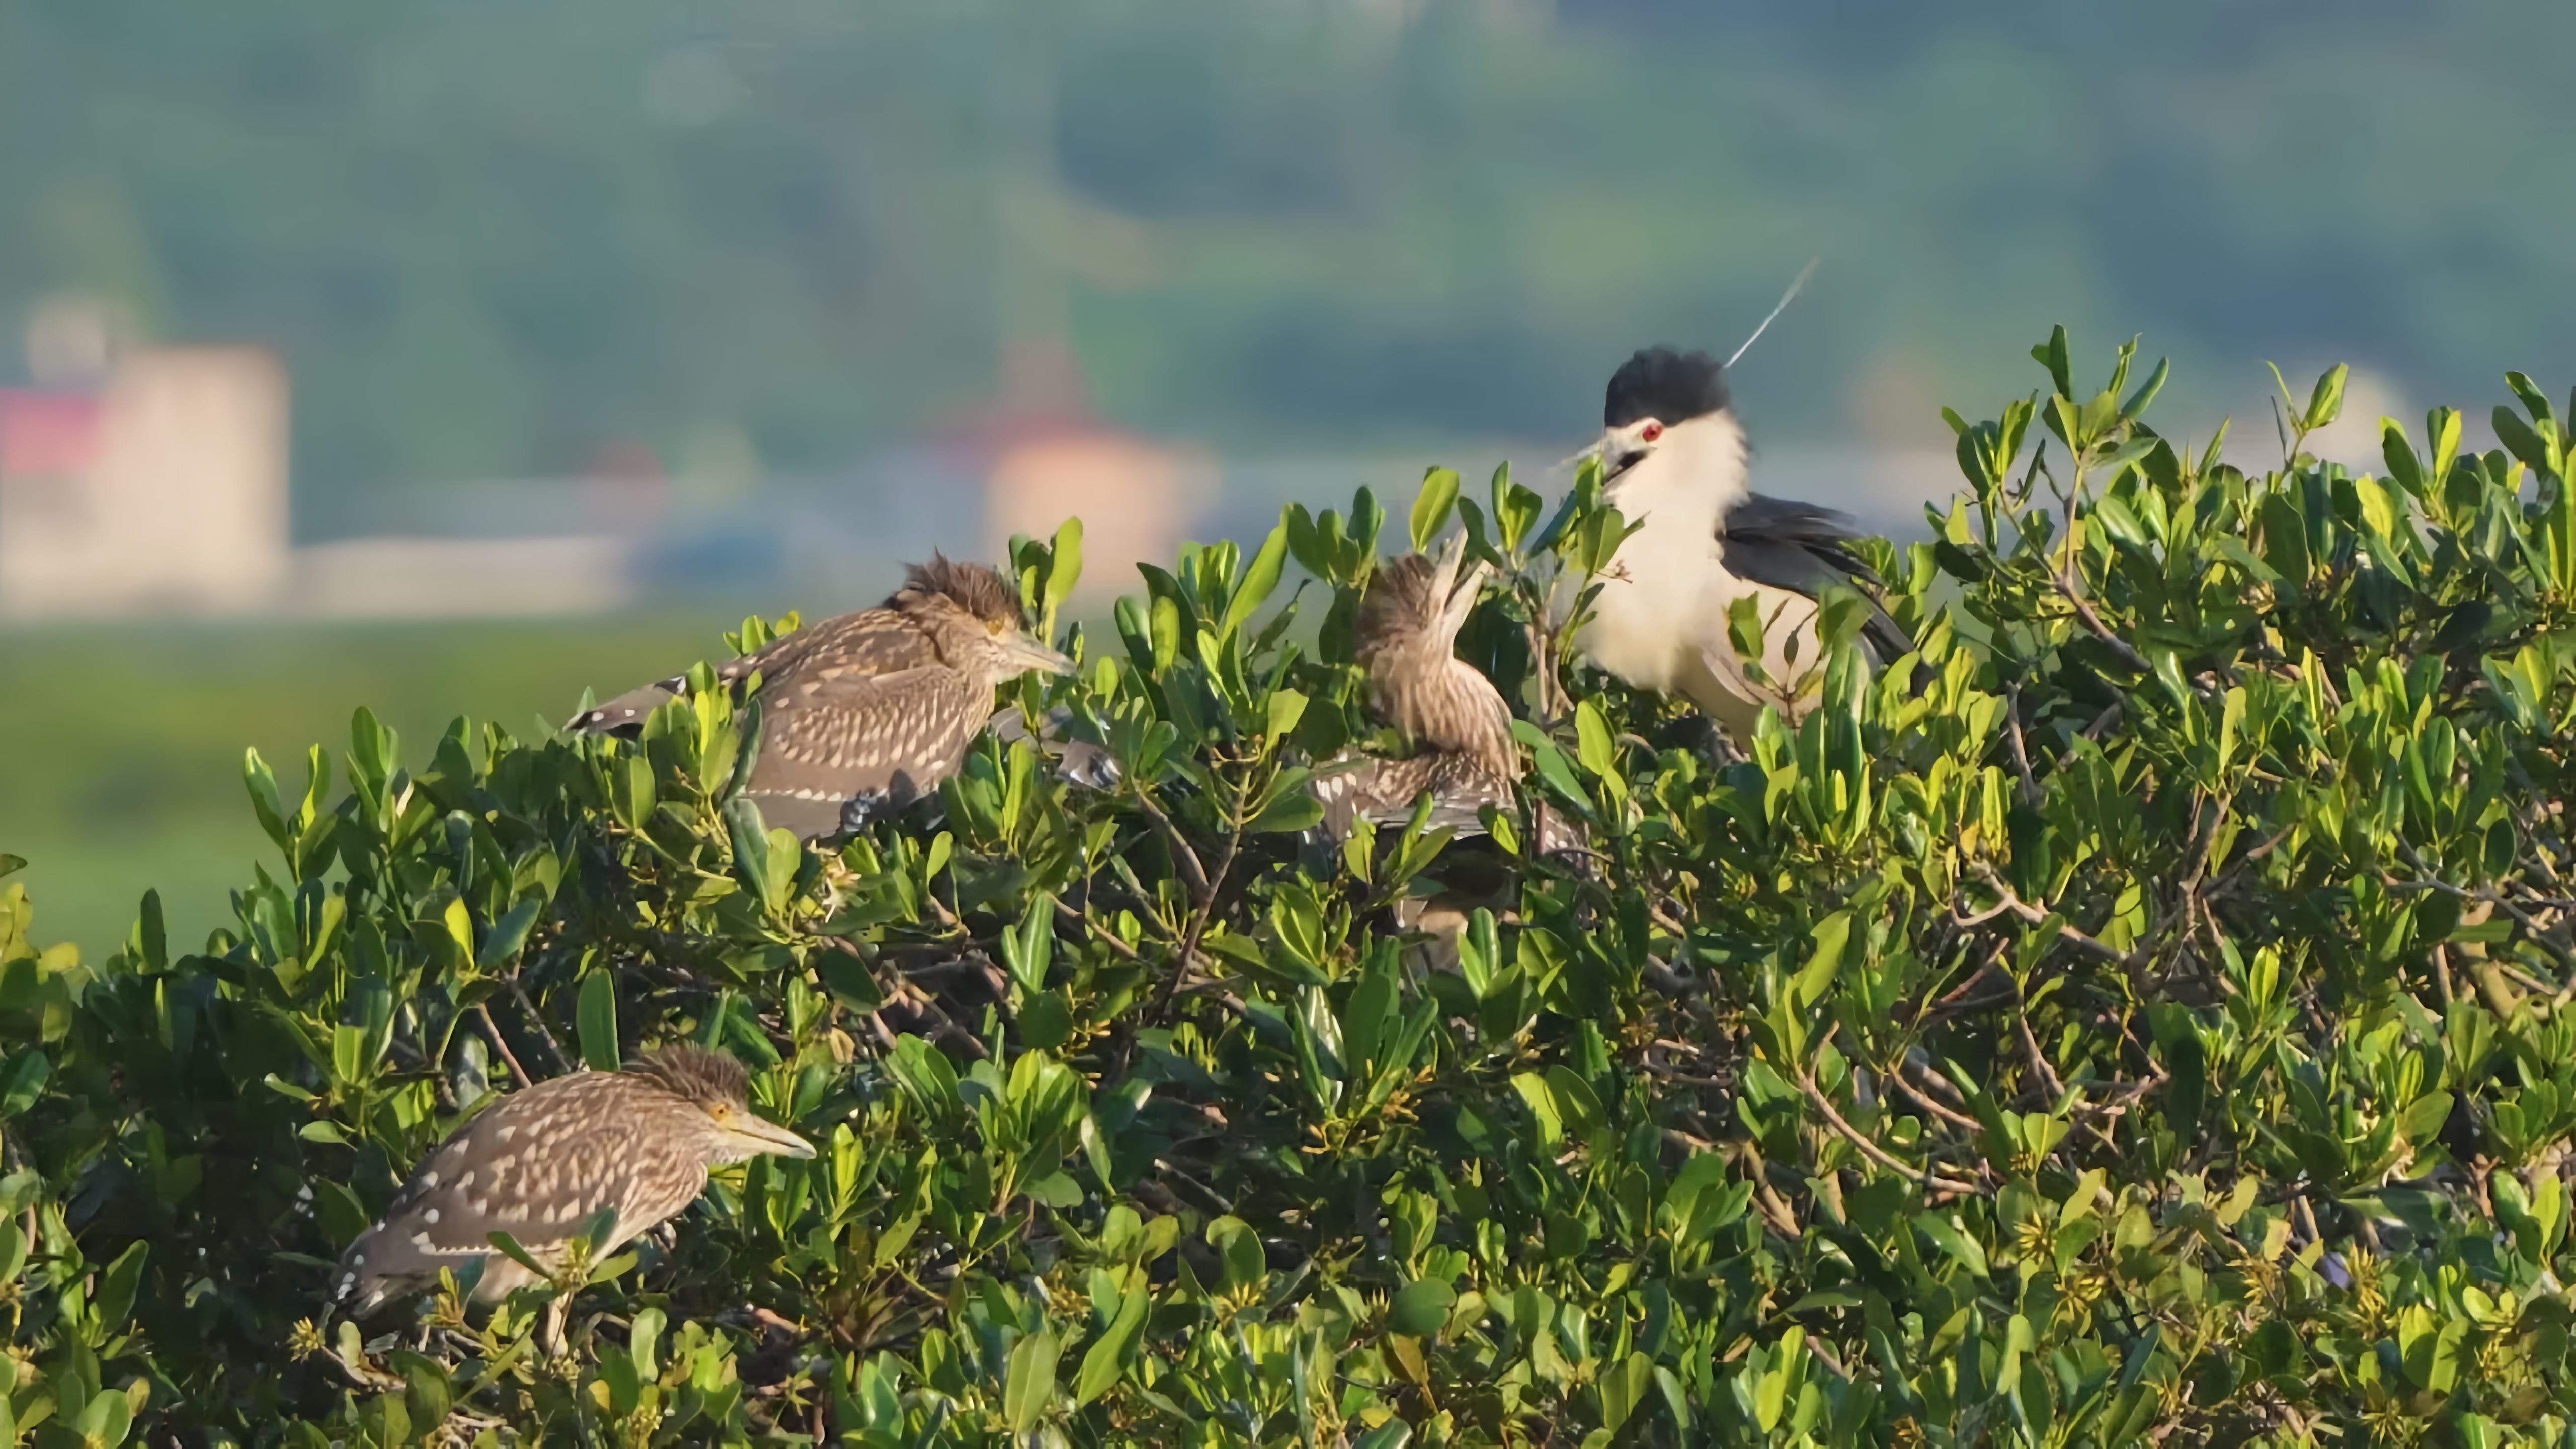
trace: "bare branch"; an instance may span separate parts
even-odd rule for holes
[[[1966,1195],[1978,1191],[1973,1185],[1942,1177],[1927,1170],[1914,1167],[1887,1153],[1871,1139],[1854,1128],[1841,1116],[1815,1084],[1811,1074],[1801,1073],[1799,1083],[1803,1092],[1831,1127],[1873,1162],[1929,1189]]]
[[[2152,666],[2137,650],[2111,631],[2082,596],[2071,574],[2061,571],[2052,579],[2060,593],[2071,604],[2077,617],[2092,634],[2133,670],[2139,673],[2148,673]]]
[[[2044,796],[2033,775],[2027,751],[2021,719],[2019,684],[2016,680],[2007,683],[2007,723],[2011,757],[2020,782],[2022,797],[2026,804],[2036,805]]]
[[[517,1059],[491,1017],[485,1004],[478,1001],[474,1008],[481,1033],[502,1059],[516,1084],[522,1088],[530,1086],[531,1080]]]

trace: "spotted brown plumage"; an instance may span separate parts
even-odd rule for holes
[[[934,556],[932,563],[910,567],[905,583],[881,605],[795,631],[716,670],[718,679],[731,686],[760,675],[761,726],[757,758],[741,793],[759,806],[765,821],[811,839],[846,833],[879,811],[903,808],[955,771],[992,712],[994,686],[1033,669],[1069,671],[1070,660],[1024,632],[1018,591],[995,569]],[[687,690],[686,677],[675,677],[629,692],[574,719],[572,728],[621,733],[635,732],[654,708]]]
[[[332,1288],[334,1304],[357,1316],[435,1283],[440,1270],[481,1262],[476,1299],[495,1302],[533,1278],[526,1268],[491,1246],[491,1233],[506,1231],[543,1267],[558,1268],[569,1242],[604,1207],[617,1212],[608,1240],[593,1246],[594,1261],[688,1207],[705,1187],[709,1168],[762,1154],[811,1157],[814,1149],[800,1137],[751,1113],[743,1066],[723,1052],[681,1044],[660,1049],[613,1072],[581,1072],[537,1084],[506,1096],[461,1126],[414,1170],[383,1218],[350,1244]]]
[[[1361,821],[1378,824],[1407,820],[1425,790],[1433,795],[1431,826],[1479,831],[1484,804],[1511,810],[1521,767],[1506,701],[1482,672],[1453,654],[1455,638],[1475,604],[1488,566],[1478,562],[1461,574],[1463,539],[1454,539],[1438,558],[1416,553],[1384,561],[1373,574],[1354,625],[1354,657],[1367,674],[1370,717],[1406,736],[1419,751],[1403,760],[1348,759],[1320,770],[1314,789],[1326,808],[1326,829],[1339,837]],[[1540,849],[1551,852],[1576,842],[1566,821],[1553,811],[1542,811]]]

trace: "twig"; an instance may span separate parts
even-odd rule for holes
[[[1811,1075],[1802,1073],[1799,1080],[1802,1091],[1831,1127],[1875,1163],[1929,1189],[1967,1195],[1978,1191],[1973,1185],[1942,1177],[1925,1169],[1916,1168],[1887,1153],[1871,1139],[1854,1128],[1838,1113],[1817,1087]]]
[[[1798,1239],[1804,1237],[1804,1231],[1792,1209],[1767,1182],[1757,1175],[1753,1180],[1756,1201],[1775,1228],[1791,1239]]]
[[[1164,836],[1185,885],[1191,890],[1194,902],[1203,905],[1213,898],[1213,886],[1197,855],[1168,816],[1140,785],[1137,795],[1138,805]]]
[[[2063,1083],[2045,1057],[2030,1026],[2027,1010],[2014,1013],[2014,1022],[2018,1038],[2042,1087],[2046,1090],[2052,1103],[2065,1097],[2066,1090]]]
[[[2132,955],[2110,946],[2061,919],[2059,931],[2062,938],[2104,961],[2125,967],[2132,967],[2136,964]],[[2021,900],[2000,879],[1989,864],[1980,861],[1976,867],[1982,879],[1999,892],[2007,908],[2026,923],[2039,924],[2048,919],[2048,913]]]
[[[482,1034],[500,1056],[517,1085],[523,1089],[533,1084],[530,1078],[516,1058],[492,1019],[484,1002],[477,1001],[475,1011]]]
[[[2383,882],[2392,888],[2411,886],[2418,889],[2432,889],[2467,900],[2491,904],[2504,911],[2525,928],[2530,939],[2571,972],[2576,972],[2576,958],[2546,935],[2547,928],[2522,909],[2497,892],[2489,890],[2472,891],[2440,880],[2437,874],[2410,845],[2400,842],[2399,851],[2408,863],[2424,873],[2425,878],[2413,883],[2389,879]]]
[[[1920,1089],[1899,1072],[1888,1075],[1891,1084],[1916,1105],[1942,1121],[1971,1132],[1982,1131],[1982,1124],[1974,1118],[1948,1108]]]
[[[546,1044],[562,1072],[568,1073],[575,1070],[574,1058],[565,1052],[551,1031],[518,977],[515,973],[509,979],[509,985],[514,997],[539,1037]]]
[[[2078,591],[2070,574],[2061,571],[2054,580],[2059,591],[2071,604],[2078,618],[2094,636],[2108,647],[2131,669],[2140,673],[2150,672],[2151,667],[2145,658],[2108,628]]]
[[[1077,912],[1056,896],[1050,894],[1049,899],[1057,919],[1068,925],[1079,925],[1093,938],[1110,947],[1113,953],[1130,962],[1138,962],[1140,958],[1135,950],[1113,932],[1095,922],[1087,912]]]
[[[932,1018],[934,1029],[931,1038],[934,1042],[958,1041],[978,1060],[987,1059],[993,1054],[983,1041],[961,1025],[931,996],[907,980],[895,982],[894,999],[914,1008]]]
[[[2121,717],[2125,709],[2124,701],[2116,699],[2078,733],[2084,740],[2098,740],[2101,734]],[[2075,762],[2076,751],[2071,741],[2068,749],[2059,755],[2052,773],[2065,770]]]
[[[2020,782],[2023,800],[2026,804],[2037,805],[2043,797],[2041,789],[2034,777],[2028,756],[2020,714],[2019,683],[2015,680],[2007,683],[2007,723],[2011,757]]]
[[[1181,983],[1189,964],[1197,957],[1199,944],[1212,918],[1218,891],[1236,860],[1244,833],[1244,803],[1250,792],[1248,781],[1237,788],[1234,806],[1227,814],[1231,824],[1214,877],[1207,876],[1192,855],[1189,866],[1200,876],[1197,902],[1179,946],[1180,970],[1168,978],[1159,1001],[1168,1005]]]

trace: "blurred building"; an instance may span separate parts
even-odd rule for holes
[[[990,558],[1001,559],[1014,533],[1049,538],[1068,517],[1084,522],[1082,577],[1077,598],[1112,597],[1134,585],[1138,561],[1168,565],[1218,493],[1219,469],[1214,453],[1118,429],[1095,415],[1074,353],[1058,341],[1023,341],[1005,351],[1001,397],[971,422],[949,430],[942,442],[967,469],[982,475],[983,542]]]
[[[639,551],[666,513],[670,484],[651,452],[631,443],[606,448],[579,480],[440,488],[433,519],[390,519],[383,534],[294,547],[290,538],[288,380],[280,362],[259,348],[136,346],[131,322],[111,304],[78,296],[50,299],[37,309],[26,330],[28,386],[0,389],[0,619],[262,614],[335,618],[558,614],[614,607],[633,599]]]
[[[282,368],[266,353],[248,348],[144,348],[106,361],[102,375],[85,383],[0,391],[0,617],[251,611],[272,603],[289,577],[287,385]]]

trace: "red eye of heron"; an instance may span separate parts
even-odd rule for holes
[[[1657,441],[1662,435],[1665,429],[1661,423],[1656,421],[1649,421],[1642,428],[1639,435],[1642,441],[1650,443]]]

